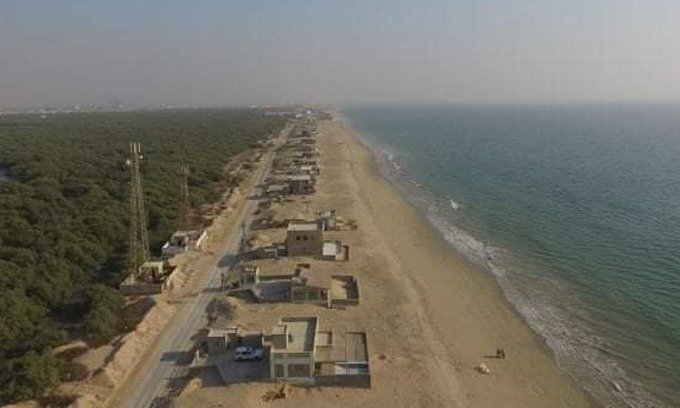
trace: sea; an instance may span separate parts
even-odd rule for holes
[[[557,364],[606,407],[680,407],[680,104],[619,104],[615,105],[486,105],[350,106],[342,109],[342,116],[374,152],[381,171],[429,220],[451,245],[494,275],[508,300],[554,352]]]

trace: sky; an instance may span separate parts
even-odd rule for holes
[[[0,105],[109,104],[235,105],[281,103],[508,103],[680,101],[680,0],[539,0],[357,1],[289,0],[193,1],[157,0],[77,1],[0,0]]]

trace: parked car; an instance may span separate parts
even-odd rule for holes
[[[242,346],[235,349],[234,360],[237,361],[258,361],[263,358],[264,352],[262,348],[259,348],[247,346]]]

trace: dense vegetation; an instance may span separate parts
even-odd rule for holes
[[[65,114],[46,117],[19,115],[0,117],[0,404],[36,396],[59,380],[62,363],[48,350],[73,338],[83,338],[95,343],[107,338],[119,330],[123,300],[117,287],[126,274],[128,234],[128,142],[134,140],[142,143],[144,155],[143,182],[147,204],[152,251],[157,250],[174,228],[178,205],[178,163],[184,159],[191,166],[190,189],[193,206],[215,199],[217,184],[224,180],[223,166],[230,156],[244,150],[283,125],[283,119],[268,117],[254,110],[188,110],[129,113]]]

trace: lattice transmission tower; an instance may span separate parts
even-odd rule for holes
[[[133,274],[137,277],[142,264],[150,259],[149,241],[148,234],[148,227],[141,181],[140,168],[140,164],[142,160],[141,144],[136,142],[130,142],[130,154],[129,165],[131,173],[130,184],[130,267]]]
[[[189,188],[188,184],[189,172],[189,168],[187,162],[181,162],[179,170],[180,180],[180,193],[178,221],[180,230],[188,230],[190,227],[190,211]]]

